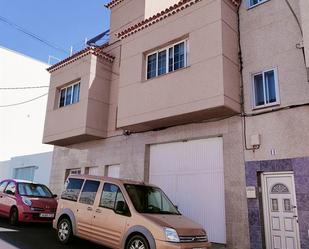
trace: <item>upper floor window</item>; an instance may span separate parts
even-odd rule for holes
[[[76,83],[60,89],[60,94],[59,107],[63,107],[69,105],[79,102],[80,94],[80,82]]]
[[[148,55],[147,56],[147,80],[179,69],[187,66],[187,41],[183,41],[164,48]]]
[[[278,82],[277,71],[274,69],[270,69],[272,70],[267,70],[253,75],[253,88],[254,108],[266,107],[269,106],[279,104],[279,95]]]
[[[261,3],[268,1],[269,0],[247,0],[248,4],[249,9],[250,8],[255,6]]]

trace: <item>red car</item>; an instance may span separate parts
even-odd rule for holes
[[[51,191],[44,185],[22,180],[5,180],[0,183],[0,215],[9,218],[10,224],[15,225],[19,222],[52,222],[55,216],[57,205],[56,195],[53,195]]]

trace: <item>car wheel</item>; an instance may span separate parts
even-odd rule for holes
[[[67,244],[70,240],[72,236],[72,226],[70,220],[66,218],[62,218],[58,224],[57,231],[57,236],[59,241],[63,244]]]
[[[147,241],[143,236],[139,235],[136,235],[132,237],[129,241],[127,245],[126,249],[150,249],[150,248]]]
[[[16,207],[13,207],[10,212],[9,221],[10,225],[16,226],[17,224],[18,226],[18,211]]]

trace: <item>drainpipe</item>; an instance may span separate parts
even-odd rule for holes
[[[239,5],[237,9],[238,31],[238,51],[239,62],[240,82],[240,96],[241,112],[241,116],[243,124],[243,132],[244,148],[246,149],[244,150],[256,152],[254,151],[260,148],[260,145],[257,145],[252,147],[248,147],[247,139],[246,124],[246,118],[247,114],[245,113],[244,100],[244,88],[243,69],[243,61],[241,43],[240,23],[240,10],[242,2],[242,0],[240,0],[239,3]]]

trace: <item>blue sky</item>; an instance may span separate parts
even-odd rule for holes
[[[110,0],[0,0],[0,17],[7,19],[16,24],[23,27],[27,30],[64,49],[69,52],[72,44],[75,50],[80,49],[85,38],[91,38],[104,31],[109,28],[109,10],[104,7],[105,2],[106,4]],[[0,46],[9,48],[45,62],[47,62],[49,55],[62,59],[69,55],[49,47],[41,43],[6,24],[0,21]]]

